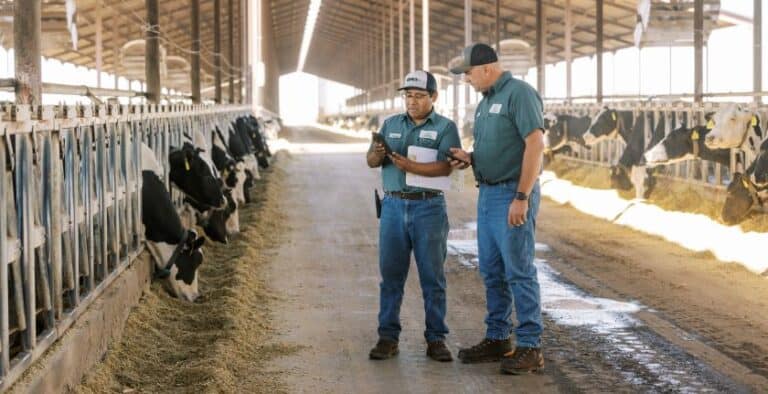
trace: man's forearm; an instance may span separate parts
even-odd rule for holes
[[[530,194],[538,177],[542,162],[542,155],[544,148],[543,139],[540,131],[534,131],[539,135],[526,138],[526,147],[524,153],[520,178],[517,191]]]
[[[430,177],[445,176],[450,175],[452,168],[448,162],[444,161],[439,161],[428,163],[418,163],[411,161],[406,171],[418,175]]]

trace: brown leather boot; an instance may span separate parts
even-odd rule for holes
[[[398,342],[390,339],[380,338],[375,347],[371,350],[369,354],[369,358],[375,360],[383,360],[391,358],[399,353],[398,346]]]
[[[504,355],[504,357],[501,362],[501,372],[503,373],[517,375],[535,372],[544,367],[544,360],[540,348],[526,347],[517,347],[514,351]]]
[[[493,362],[501,360],[504,355],[512,350],[512,346],[509,339],[497,340],[485,338],[478,344],[469,348],[459,349],[458,358],[464,363],[474,363]]]
[[[445,344],[444,341],[436,341],[432,342],[428,342],[427,350],[426,352],[427,356],[434,360],[442,362],[449,362],[453,360],[451,352]]]

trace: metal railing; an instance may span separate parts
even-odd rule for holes
[[[143,249],[144,231],[141,219],[141,142],[147,142],[165,169],[164,180],[172,194],[176,207],[182,207],[182,196],[169,186],[167,157],[170,146],[178,146],[195,131],[203,132],[209,142],[213,124],[224,125],[235,117],[250,112],[249,106],[115,106],[11,107],[2,108],[0,124],[0,205],[3,209],[0,215],[0,390],[6,389],[68,329],[84,311],[130,264]]]

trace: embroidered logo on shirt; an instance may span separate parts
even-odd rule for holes
[[[389,137],[393,139],[397,139],[401,138],[401,133],[391,133],[390,132]]]
[[[499,114],[501,110],[503,104],[497,103],[490,106],[489,113],[495,114]]]
[[[438,139],[437,138],[437,131],[427,130],[421,130],[419,136],[419,138],[424,138],[434,140]]]

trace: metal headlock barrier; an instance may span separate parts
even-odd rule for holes
[[[545,105],[545,112],[578,116],[589,116],[593,119],[605,107],[616,110],[633,111],[633,117],[645,116],[645,138],[646,146],[651,139],[653,130],[661,119],[665,122],[665,135],[681,126],[681,122],[685,122],[688,127],[705,124],[705,114],[717,111],[724,103],[714,103],[710,102],[699,104],[681,102],[675,103],[658,103],[616,102],[599,105],[595,104]],[[695,158],[658,167],[656,175],[678,182],[682,182],[716,190],[725,190],[732,177],[731,168],[735,168],[736,158],[742,152],[738,149],[731,149],[731,166]],[[557,156],[572,161],[605,167],[609,167],[617,163],[625,148],[625,143],[618,138],[600,141],[589,149],[578,147],[569,153]],[[758,107],[752,104],[743,104],[759,116],[761,127],[765,130],[768,113],[768,107]]]
[[[182,204],[182,195],[170,187],[168,176],[168,153],[170,148],[192,138],[194,131],[200,131],[209,142],[213,125],[224,127],[235,117],[251,112],[251,106],[210,106],[105,105],[101,106],[8,106],[0,109],[0,162],[4,164],[0,176],[0,337],[0,390],[6,389],[68,329],[91,303],[124,271],[143,249],[144,229],[141,220],[141,141],[149,145],[164,168],[164,180],[178,209]]]

